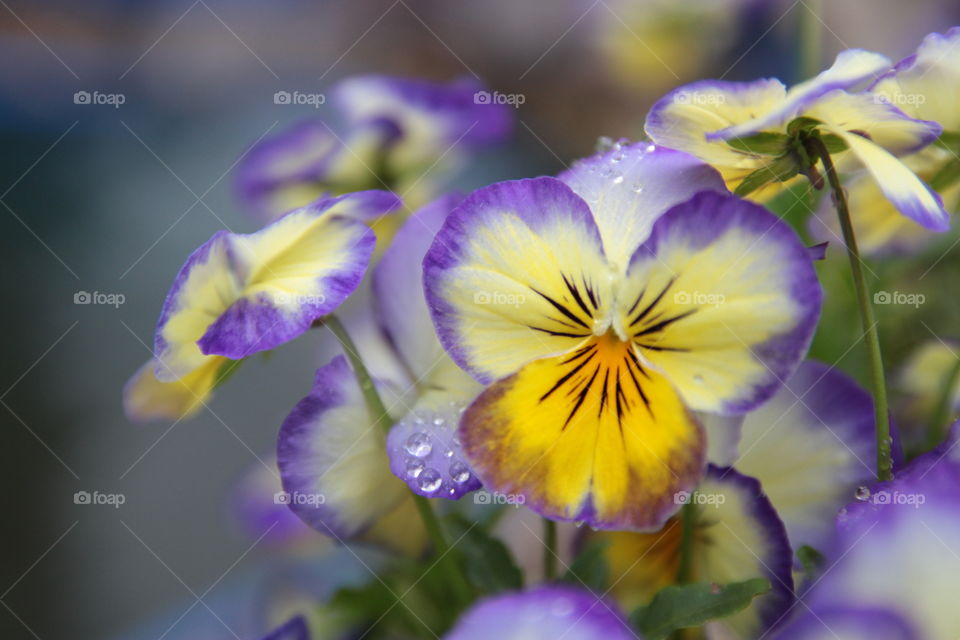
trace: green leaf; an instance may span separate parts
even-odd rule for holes
[[[561,577],[561,581],[577,586],[584,586],[602,593],[608,581],[609,569],[604,553],[610,542],[605,540],[594,540],[587,543],[574,558],[565,574]]]
[[[943,131],[935,143],[938,146],[955,151],[960,149],[960,132],[952,131]]]
[[[727,140],[727,144],[735,149],[751,153],[764,155],[779,156],[784,154],[787,150],[791,139],[786,134],[774,132],[761,132],[754,135]]]
[[[744,179],[734,192],[736,196],[744,197],[763,186],[774,181],[784,182],[798,174],[799,166],[795,158],[791,153],[776,159],[769,164],[756,170],[748,175]]]
[[[505,545],[499,540],[493,537],[480,526],[467,520],[458,514],[451,514],[445,520],[453,540],[459,540],[456,549],[463,561],[465,571],[470,582],[486,595],[502,591],[520,589],[523,585],[523,574],[514,561]]]
[[[834,154],[846,151],[849,147],[845,141],[840,137],[834,134],[822,134],[820,137],[829,154]]]
[[[792,120],[787,126],[788,135],[793,139],[802,133],[809,133],[822,124],[822,122],[813,118],[802,116]]]
[[[647,640],[660,640],[679,629],[700,626],[711,620],[728,616],[746,608],[754,598],[770,590],[771,584],[763,577],[721,586],[705,582],[665,587],[658,592],[648,606],[636,609],[630,617],[633,624]]]

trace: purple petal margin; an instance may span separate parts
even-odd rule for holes
[[[308,629],[306,622],[303,616],[296,616],[264,637],[263,640],[310,640],[311,636]]]
[[[587,591],[567,586],[544,586],[525,592],[500,595],[480,601],[463,615],[452,630],[444,636],[444,640],[484,640],[513,638],[531,640],[634,640],[636,635],[614,605]]]

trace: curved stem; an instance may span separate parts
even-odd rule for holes
[[[950,417],[954,396],[954,391],[957,382],[960,377],[960,358],[951,369],[948,375],[944,381],[930,420],[927,445],[929,449],[936,448],[943,440],[950,425]]]
[[[833,162],[822,140],[814,135],[807,141],[812,145],[823,164],[834,198],[841,228],[848,255],[868,357],[873,394],[875,418],[875,431],[877,455],[877,476],[879,481],[886,481],[892,479],[892,467],[890,423],[881,348],[875,317],[862,267],[862,262],[859,252],[851,219],[846,195]]]
[[[440,523],[436,516],[428,499],[415,493],[412,497],[424,527],[431,541],[437,563],[446,574],[449,583],[462,607],[466,607],[473,599],[472,589],[458,566],[456,557],[447,541]],[[389,431],[393,422],[377,390],[373,380],[348,332],[336,316],[330,314],[324,318],[324,323],[336,337],[352,366],[358,384],[362,392],[369,411],[374,420],[382,424],[384,431]]]
[[[556,579],[557,571],[557,556],[556,552],[557,542],[557,527],[554,521],[547,518],[543,518],[544,528],[544,544],[545,548],[543,556],[544,562],[544,576],[547,581],[552,581]]]

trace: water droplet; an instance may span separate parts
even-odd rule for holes
[[[449,469],[450,475],[456,483],[461,484],[467,482],[470,478],[470,469],[463,463],[458,461],[452,464]]]
[[[619,175],[614,178],[613,179],[613,183],[616,184],[620,184],[624,181],[624,177],[621,175]]]
[[[608,178],[612,176],[614,172],[612,168],[608,167],[604,167],[601,171],[600,173],[601,177]]]
[[[442,427],[445,423],[445,422],[444,418],[437,417],[433,419],[433,425],[438,427]]]
[[[638,183],[635,183],[632,187],[632,191],[637,194],[639,194],[643,192],[643,188],[642,184]]]
[[[419,486],[421,490],[427,493],[433,492],[440,488],[442,481],[440,474],[434,468],[426,468],[419,478]]]
[[[865,486],[861,486],[856,489],[855,494],[855,498],[859,501],[866,501],[870,499],[871,493],[869,488]]]
[[[415,479],[419,477],[425,466],[422,460],[415,458],[408,458],[406,468],[406,473],[408,477]]]
[[[695,374],[693,377],[693,381],[698,384],[703,384],[704,380],[703,376],[699,374]]]
[[[451,495],[454,495],[456,493],[455,489],[451,488],[448,493]]]
[[[453,451],[451,450],[449,450],[444,453],[444,457],[448,458],[452,458],[453,456]]]
[[[420,458],[424,458],[430,454],[432,450],[429,435],[422,432],[416,432],[407,439],[405,449],[411,454]]]
[[[604,152],[609,150],[613,147],[614,143],[610,137],[606,136],[602,136],[597,139],[595,148],[597,152]]]
[[[584,525],[584,521],[578,521],[574,523],[574,526],[579,529],[580,528]]]
[[[654,144],[651,144],[646,147],[645,151],[648,153],[655,151],[656,147]]]

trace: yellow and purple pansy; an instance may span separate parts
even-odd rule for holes
[[[196,411],[226,372],[238,361],[258,352],[270,350],[301,335],[316,321],[335,309],[360,285],[376,240],[366,221],[401,206],[398,197],[385,191],[367,191],[321,200],[291,212],[255,233],[243,234],[221,231],[193,252],[178,273],[163,306],[156,331],[153,360],[136,374],[125,390],[127,410],[135,418],[181,418]]]
[[[926,36],[914,54],[903,60],[868,89],[877,100],[895,106],[912,118],[938,122],[943,128],[940,141],[899,159],[941,196],[946,211],[952,215],[960,206],[960,112],[956,107],[955,96],[960,95],[960,27],[954,27],[945,34],[934,33]],[[861,251],[866,254],[903,253],[918,249],[937,237],[911,219],[898,215],[895,206],[886,199],[879,185],[867,175],[853,175],[846,183],[851,210],[856,212],[853,221]],[[839,237],[835,217],[825,204],[811,223],[827,226],[828,231],[814,228],[817,235],[826,238]]]
[[[560,176],[499,183],[474,192],[450,214],[423,261],[426,296],[440,340],[456,363],[489,387],[466,410],[458,431],[468,461],[488,490],[524,496],[527,505],[551,519],[581,521],[602,529],[657,530],[678,508],[673,494],[694,489],[705,470],[705,440],[701,425],[691,410],[742,414],[768,398],[804,357],[819,314],[821,293],[809,254],[792,230],[763,208],[725,193],[720,175],[689,154],[640,143],[615,148],[580,163]]]
[[[341,355],[318,371],[315,386],[288,417],[282,426],[278,443],[278,461],[284,488],[291,496],[290,507],[308,524],[325,534],[342,540],[355,539],[370,540],[415,550],[423,545],[423,531],[409,522],[417,519],[409,489],[426,497],[456,499],[481,485],[464,458],[454,433],[462,411],[483,387],[452,362],[437,340],[424,299],[421,263],[433,237],[461,196],[448,195],[415,212],[400,229],[395,240],[371,274],[376,306],[368,310],[386,335],[388,347],[373,358],[365,357],[391,416],[381,417],[385,424],[371,416],[351,370]],[[385,439],[384,428],[393,424]],[[402,542],[412,532],[414,540]]]
[[[478,602],[462,616],[454,628],[443,636],[444,640],[488,640],[492,638],[534,640],[554,640],[560,638],[567,640],[634,640],[637,636],[616,606],[585,590],[567,586],[549,585],[518,593],[501,594]]]
[[[331,102],[340,115],[341,124],[333,127],[321,120],[303,122],[262,141],[249,150],[237,168],[237,187],[241,198],[267,220],[328,193],[340,193],[386,186],[399,192],[415,208],[428,201],[435,188],[433,176],[455,168],[467,156],[464,152],[504,140],[513,127],[509,106],[493,102],[481,84],[470,77],[443,84],[418,79],[375,75],[350,76],[332,87]]]
[[[867,170],[883,193],[901,214],[929,229],[942,232],[949,227],[949,218],[938,195],[895,156],[913,153],[935,141],[943,129],[936,122],[910,117],[890,102],[877,99],[873,93],[849,93],[854,88],[880,77],[892,67],[887,57],[861,50],[841,51],[832,66],[814,78],[787,89],[778,79],[768,79],[746,82],[701,81],[675,89],[653,105],[645,124],[646,133],[657,143],[692,153],[720,170],[729,187],[763,200],[778,192],[787,180],[808,169],[815,158],[802,143],[802,135],[821,135],[827,149],[845,161],[849,157]]]

